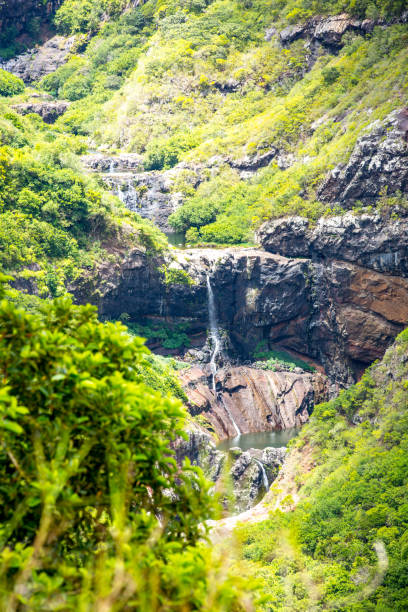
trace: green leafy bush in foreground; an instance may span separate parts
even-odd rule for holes
[[[198,469],[186,464],[179,470],[169,443],[183,433],[183,410],[180,402],[148,386],[150,364],[145,359],[147,352],[139,338],[131,337],[121,324],[99,324],[94,307],[75,307],[68,299],[60,298],[39,308],[41,314],[29,314],[3,298],[0,305],[0,608],[4,610],[139,610],[145,612],[159,610],[231,610],[237,604],[239,579],[214,580],[217,570],[208,547],[198,543],[204,532],[202,522],[213,513],[207,485]],[[212,572],[210,589],[209,563]]]

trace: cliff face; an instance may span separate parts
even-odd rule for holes
[[[307,421],[315,403],[324,399],[325,380],[322,376],[303,373],[266,371],[245,366],[223,368],[216,373],[216,395],[212,392],[211,377],[208,368],[195,367],[179,372],[180,380],[189,399],[189,407],[192,414],[203,413],[213,427],[219,438],[231,438],[237,435],[236,426],[242,434],[257,432],[280,430],[301,426]]]
[[[17,34],[24,34],[28,25],[33,18],[39,18],[43,20],[49,18],[52,14],[61,4],[63,0],[48,0],[44,1],[38,0],[0,0],[0,30],[4,31],[12,27],[17,30]]]
[[[206,274],[210,276],[215,299],[219,325],[228,338],[230,356],[249,360],[260,341],[270,348],[278,346],[305,356],[321,364],[333,383],[333,394],[338,386],[349,385],[370,362],[381,357],[394,338],[408,323],[407,233],[408,223],[406,218],[387,221],[375,216],[356,217],[347,215],[333,219],[322,219],[315,229],[309,229],[306,220],[295,218],[283,220],[265,226],[260,233],[260,240],[271,253],[258,249],[205,249],[175,251],[172,259],[153,259],[136,250],[117,269],[105,271],[104,283],[93,296],[103,316],[116,317],[127,312],[134,321],[146,317],[159,320],[188,322],[190,334],[202,334],[202,345],[208,325],[208,308]],[[191,284],[166,283],[162,265],[169,270],[186,272]],[[80,302],[92,299],[88,287],[74,290]]]

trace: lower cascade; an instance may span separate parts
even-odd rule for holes
[[[261,461],[255,459],[255,461],[259,466],[261,470],[262,478],[265,489],[267,492],[269,489],[269,484],[267,475],[264,467]]]
[[[212,389],[217,403],[221,403],[234,427],[237,436],[239,437],[242,433],[233,416],[230,410],[223,400],[222,395],[218,396],[216,388],[217,358],[221,351],[221,339],[217,321],[215,301],[209,274],[207,274],[206,279],[208,299],[208,309],[211,340],[213,345],[210,361],[210,366],[212,382]]]

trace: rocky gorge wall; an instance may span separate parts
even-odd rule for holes
[[[11,28],[19,34],[25,33],[32,19],[35,18],[43,20],[47,20],[61,4],[63,0],[0,0],[0,31],[4,32]]]
[[[139,250],[133,251],[120,265],[100,270],[100,283],[74,287],[77,301],[97,303],[103,317],[118,318],[124,312],[135,322],[147,317],[151,320],[188,323],[190,336],[196,338],[196,347],[205,344],[208,326],[207,275],[211,278],[220,329],[224,330],[230,359],[250,360],[260,342],[269,348],[282,347],[321,365],[331,381],[332,392],[353,382],[367,365],[381,356],[396,336],[408,323],[408,291],[407,264],[408,218],[388,219],[374,215],[354,216],[350,214],[335,218],[323,218],[314,229],[309,229],[308,222],[298,218],[286,219],[265,225],[258,234],[266,249],[199,249],[173,250],[170,255],[154,258]],[[185,273],[179,282],[169,282],[169,271]]]
[[[325,399],[325,380],[322,375],[305,373],[298,368],[298,372],[270,371],[247,366],[226,366],[217,371],[215,379],[216,385],[216,395],[212,389],[210,370],[205,367],[194,366],[179,372],[179,379],[188,398],[190,412],[194,415],[203,414],[220,439],[236,437],[238,427],[240,434],[288,429],[301,426],[307,421],[315,403]]]

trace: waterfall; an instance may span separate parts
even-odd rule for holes
[[[268,479],[264,466],[260,460],[255,459],[255,461],[259,466],[261,470],[262,476],[263,484],[267,492],[269,489],[269,484]]]
[[[214,394],[216,395],[216,388],[215,377],[217,369],[216,360],[221,350],[221,341],[218,328],[217,321],[214,297],[209,275],[207,273],[206,279],[207,283],[208,305],[208,309],[210,329],[210,333],[212,344],[212,350],[210,362],[210,366],[212,377],[212,386]]]
[[[234,437],[234,440],[239,438],[241,435],[241,431],[238,426],[236,422],[233,417],[232,413],[231,412],[223,400],[224,399],[221,399],[223,406],[233,425],[235,429],[237,435],[235,439]]]
[[[208,310],[210,329],[210,333],[212,344],[212,351],[210,361],[210,366],[212,378],[212,389],[217,402],[219,400],[216,389],[216,379],[217,365],[216,360],[221,351],[221,341],[217,321],[216,310],[214,296],[209,275],[207,274],[206,278],[208,299]],[[241,432],[231,412],[223,400],[221,395],[221,402],[226,412],[236,431],[237,437],[241,436]]]

